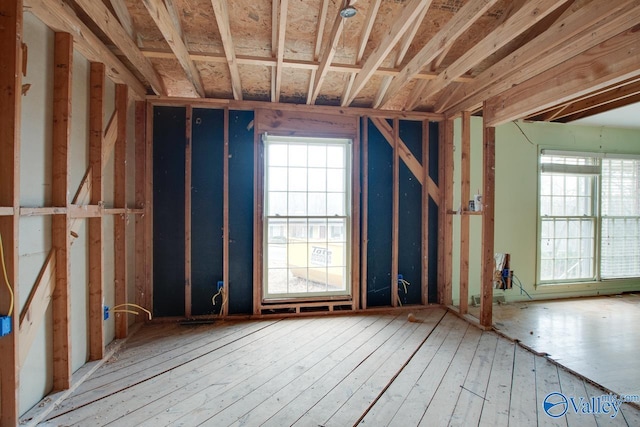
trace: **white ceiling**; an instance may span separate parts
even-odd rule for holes
[[[600,126],[626,128],[640,129],[640,103],[637,103],[615,109],[571,122],[570,124],[586,125],[591,126]]]

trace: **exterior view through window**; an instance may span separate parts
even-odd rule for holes
[[[350,212],[351,202],[350,185],[351,163],[351,140],[344,139],[282,137],[264,135],[265,153],[264,283],[264,298],[278,298],[350,295],[351,223]]]

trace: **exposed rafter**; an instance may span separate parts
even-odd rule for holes
[[[182,39],[180,32],[176,27],[164,3],[160,0],[141,0],[170,47],[185,73],[192,90],[200,97],[205,97],[205,93],[200,74],[194,63],[189,56],[188,50]]]
[[[93,21],[111,40],[137,69],[148,82],[151,87],[156,94],[166,95],[166,90],[158,74],[151,63],[149,59],[145,57],[124,29],[103,3],[92,0],[76,0],[76,2]]]
[[[117,17],[121,25],[126,32],[133,41],[137,41],[137,34],[132,22],[131,16],[124,0],[109,0]]]
[[[227,62],[231,77],[231,83],[234,99],[238,100],[242,100],[242,89],[241,80],[230,28],[228,8],[227,0],[212,0],[214,12],[220,33]]]
[[[410,28],[416,17],[421,13],[423,6],[430,2],[430,0],[412,0],[406,4],[399,15],[395,20],[384,38],[375,50],[371,54],[364,63],[362,71],[359,73],[354,82],[351,93],[344,104],[349,105],[355,98],[374,74],[376,69],[378,68],[397,43]]]
[[[424,90],[420,92],[416,91],[406,104],[406,109],[413,109],[427,98],[436,95],[455,78],[460,76],[507,44],[569,0],[539,0],[535,2],[527,1],[520,8],[512,12],[508,18],[479,42],[474,45],[437,76],[435,80],[429,82]]]
[[[279,102],[281,89],[284,54],[284,48],[287,22],[288,0],[282,0],[273,3],[280,3],[278,14],[279,18],[278,23],[277,40],[276,44],[277,60],[275,74],[276,75],[274,92],[272,95],[273,102]]]
[[[320,7],[318,18],[318,23],[316,32],[316,36],[314,48],[314,61],[318,61],[324,33],[324,26],[325,28],[329,0],[322,0]],[[307,95],[307,104],[311,104],[311,98],[312,94],[317,71],[317,67],[311,70],[308,90]]]
[[[332,61],[335,54],[340,36],[344,27],[344,19],[337,13],[332,29],[328,44],[324,47],[317,74],[316,72],[315,80],[309,103],[311,104],[315,103],[324,80],[329,70]]]
[[[402,88],[412,80],[425,66],[429,64],[435,59],[446,49],[481,16],[492,6],[499,0],[471,0],[462,7],[447,23],[403,68],[398,76],[394,78],[382,102],[383,107],[397,96]]]
[[[181,22],[180,17],[173,1],[174,0],[163,0],[167,10],[171,18],[171,20],[177,31],[180,36],[181,40],[187,45],[187,41],[184,35]]]

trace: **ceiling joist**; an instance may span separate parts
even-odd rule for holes
[[[344,27],[344,20],[339,13],[337,13],[329,39],[329,43],[325,47],[323,51],[318,70],[316,73],[315,80],[310,98],[309,104],[314,104],[318,96],[324,80],[329,70],[332,61],[335,54],[340,36]]]
[[[240,75],[231,33],[227,0],[211,0],[222,41],[224,51],[231,77],[231,83],[233,95],[235,100],[242,100],[243,95]]]
[[[126,32],[133,41],[137,41],[137,34],[133,25],[131,17],[128,9],[124,0],[109,0],[117,17],[121,25]]]
[[[276,43],[277,61],[275,72],[276,75],[274,92],[272,95],[272,102],[279,102],[280,98],[282,78],[285,44],[285,40],[288,9],[288,0],[280,0],[273,3],[279,3],[280,5],[278,13],[279,18],[278,21],[277,39]]]

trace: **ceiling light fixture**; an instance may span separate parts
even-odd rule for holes
[[[339,13],[342,18],[350,18],[356,15],[357,14],[357,10],[351,5],[349,0],[347,0],[345,6],[341,9]]]

